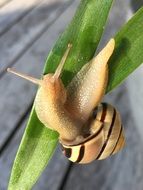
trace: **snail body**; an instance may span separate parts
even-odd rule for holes
[[[61,61],[59,65],[54,74],[48,74],[43,76],[43,79],[39,80],[17,72],[11,69],[7,70],[11,72],[35,83],[39,85],[39,89],[36,96],[35,103],[35,108],[37,115],[39,119],[45,126],[50,128],[58,132],[60,136],[59,137],[60,142],[63,148],[63,152],[71,161],[81,163],[87,163],[92,161],[96,159],[103,159],[117,152],[124,147],[124,137],[121,122],[120,116],[116,109],[112,106],[108,104],[100,104],[101,101],[104,95],[107,84],[108,78],[108,65],[107,63],[114,50],[115,43],[114,39],[111,39],[103,50],[94,58],[90,62],[86,64],[82,68],[72,80],[69,85],[65,88],[60,78],[61,72],[63,67],[72,46],[69,44]],[[96,108],[97,114],[94,113]]]

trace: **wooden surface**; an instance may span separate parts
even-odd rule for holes
[[[21,139],[36,91],[36,86],[5,72],[6,68],[11,66],[22,72],[32,75],[39,78],[42,71],[47,54],[50,50],[58,37],[70,21],[78,5],[79,0],[31,0],[27,1],[9,0],[0,0],[0,55],[1,59],[0,64],[0,147],[0,190],[6,190],[13,161]],[[135,105],[133,98],[130,94],[134,92],[134,97],[136,96],[135,91],[135,81],[132,88],[133,78],[138,78],[136,73],[131,77],[121,86],[105,97],[106,101],[111,103],[116,106],[121,113],[126,135],[126,147],[123,151],[116,155],[103,161],[95,161],[87,165],[82,165],[72,164],[63,156],[59,147],[57,149],[48,166],[33,189],[36,190],[91,190],[95,189],[102,190],[143,190],[143,146],[140,120],[142,119],[141,114],[141,107],[139,107],[137,112],[133,109]],[[109,38],[113,36],[116,32],[127,19],[131,17],[132,13],[129,0],[118,0],[114,5],[110,15],[106,30],[100,46],[101,48]],[[138,104],[140,104],[141,99],[138,99]],[[141,89],[139,93],[143,93]],[[140,114],[136,113],[140,111]]]

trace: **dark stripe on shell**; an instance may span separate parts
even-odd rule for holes
[[[86,140],[82,143],[85,143],[98,136],[102,130],[104,126],[103,124],[102,124],[99,130],[94,134]]]
[[[104,127],[104,125],[101,125],[100,129],[94,134],[89,137],[83,142],[82,141],[83,144],[98,136]],[[72,145],[68,145],[69,147],[78,146],[82,143],[77,143],[79,144]]]
[[[68,158],[70,158],[72,154],[72,148],[67,148],[63,147],[63,151],[64,155]]]
[[[121,127],[117,141],[110,155],[111,156],[114,152],[117,146],[120,139],[122,133],[123,127],[121,125]]]
[[[102,103],[103,108],[102,115],[100,121],[103,122],[104,122],[106,115],[107,108],[107,104],[106,103]]]
[[[111,135],[114,124],[116,116],[116,111],[114,108],[114,111],[111,125],[110,126],[109,130],[106,141],[104,143],[101,150],[96,159],[98,160],[104,151],[108,142],[109,139]]]
[[[78,157],[76,161],[78,163],[83,159],[85,150],[85,148],[83,144],[80,148],[80,151]]]

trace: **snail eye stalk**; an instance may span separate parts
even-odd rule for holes
[[[25,74],[23,74],[14,70],[15,69],[8,68],[7,71],[8,72],[12,73],[16,75],[29,81],[36,84],[41,85],[41,80],[39,79],[34,78]]]

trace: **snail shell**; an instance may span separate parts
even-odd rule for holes
[[[121,122],[120,116],[118,112],[113,106],[106,103],[101,103],[97,108],[97,112],[95,115],[95,110],[93,111],[92,118],[92,124],[93,122],[92,130],[91,132],[93,133],[83,140],[83,142],[78,144],[68,146],[63,144],[62,145],[62,149],[63,153],[70,161],[80,163],[88,163],[94,160],[99,160],[107,158],[107,157],[112,155],[119,151],[124,147],[125,141],[124,135],[123,132],[123,128]],[[95,126],[95,131],[93,131],[94,127],[93,126]]]

